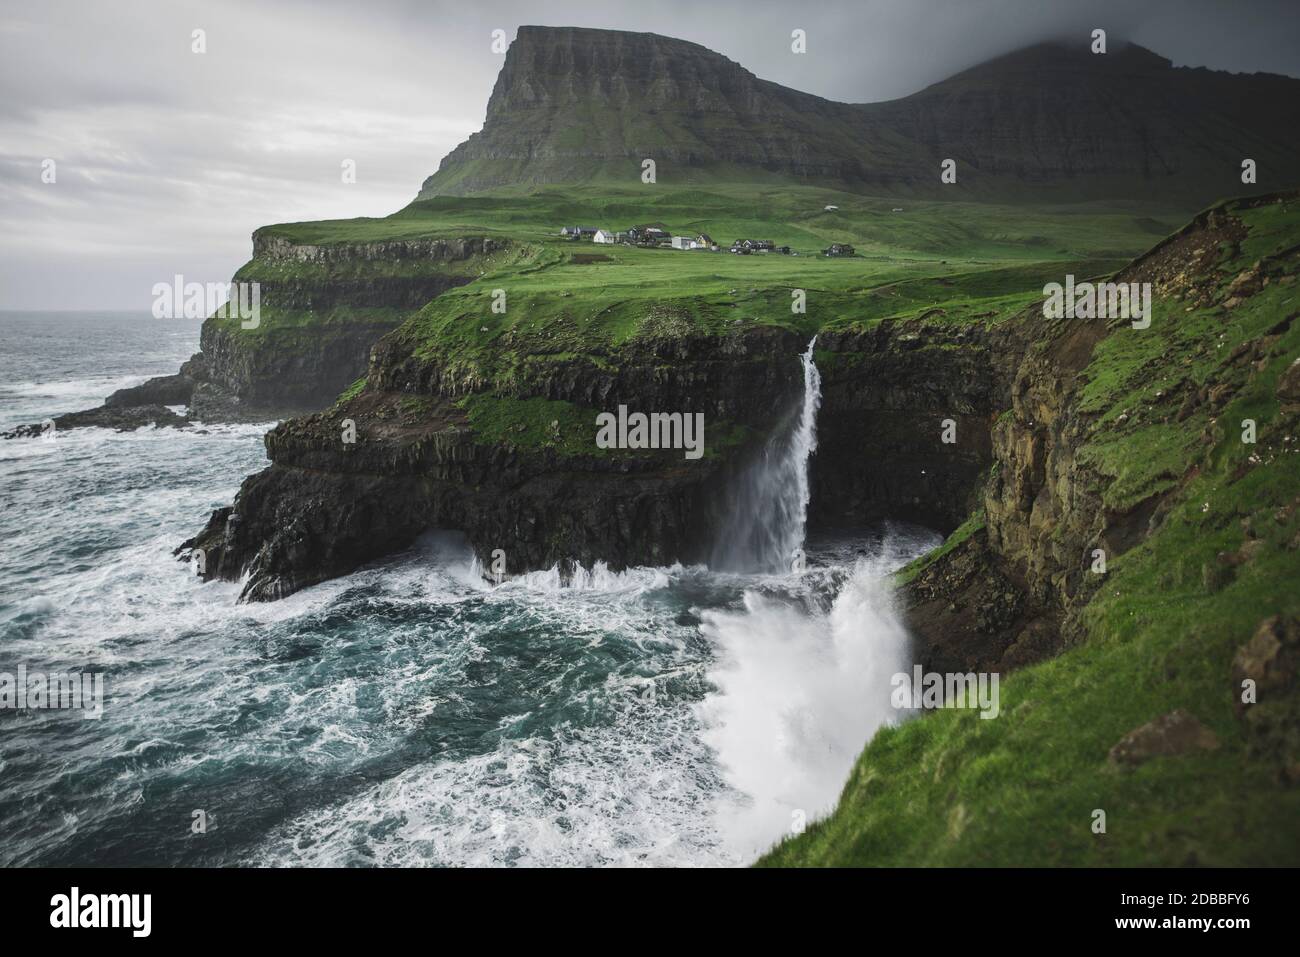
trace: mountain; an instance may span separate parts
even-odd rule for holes
[[[1097,56],[1084,45],[1039,44],[981,64],[900,100],[846,105],[783,87],[698,44],[653,34],[524,25],[510,48],[489,101],[484,127],[450,153],[420,190],[419,200],[505,187],[600,181],[639,183],[642,159],[654,158],[661,184],[772,178],[829,185],[868,193],[950,195],[953,188],[940,184],[938,167],[945,157],[957,160],[959,189],[978,198],[1171,198],[1196,204],[1241,191],[1241,160],[1257,160],[1260,188],[1300,184],[1300,80],[1270,74],[1236,74],[1172,66],[1170,61],[1133,43]]]
[[[437,174],[426,181],[419,198],[450,193],[458,194],[515,183],[542,184],[600,177],[639,179],[642,158],[655,157],[666,179],[684,167],[695,171],[729,165],[814,179],[849,179],[861,174],[854,152],[861,140],[854,123],[855,109],[759,79],[736,63],[697,44],[652,34],[589,29],[523,26],[508,51],[490,99],[484,128],[445,157]]]

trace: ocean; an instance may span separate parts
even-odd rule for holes
[[[741,571],[679,566],[611,571],[599,564],[563,585],[556,570],[535,572],[494,587],[478,574],[466,541],[454,530],[430,530],[407,552],[271,604],[238,604],[239,583],[202,583],[171,551],[235,496],[242,478],[265,467],[264,424],[114,432],[85,428],[0,443],[0,673],[102,673],[106,698],[99,719],[69,710],[0,708],[0,865],[583,865],[587,866],[744,865],[798,825],[830,810],[858,753],[877,728],[902,717],[889,704],[889,676],[909,668],[907,640],[883,577],[941,540],[929,530],[898,524],[811,537],[802,570]],[[197,350],[200,322],[131,314],[0,313],[0,430],[96,405],[113,390],[170,372]],[[780,535],[741,535],[748,541],[802,539],[811,435],[800,435],[802,464],[773,469],[784,506],[770,509],[748,492],[742,497],[759,515],[783,515]],[[800,425],[815,430],[816,395],[808,395]]]

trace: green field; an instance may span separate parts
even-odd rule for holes
[[[485,234],[534,241],[555,240],[562,225],[587,225],[620,230],[639,223],[662,222],[675,234],[708,233],[721,244],[738,238],[766,238],[810,256],[833,242],[853,243],[862,257],[894,260],[948,258],[1030,261],[1045,259],[1118,258],[1132,255],[1182,224],[1193,210],[1135,202],[1029,206],[875,198],[818,187],[738,184],[682,189],[652,183],[638,188],[545,188],[534,191],[498,191],[466,197],[442,197],[416,202],[388,217],[273,225],[260,230],[299,243],[325,244]]]
[[[274,225],[260,231],[301,244],[357,244],[389,240],[481,236],[499,239],[505,249],[446,268],[474,281],[438,297],[408,319],[399,334],[413,343],[416,354],[431,357],[482,389],[510,393],[519,364],[560,360],[578,353],[603,355],[631,337],[720,332],[737,321],[777,324],[805,333],[915,317],[960,322],[1009,315],[1067,272],[1082,278],[1109,273],[1180,225],[1190,211],[1132,203],[1024,207],[879,199],[814,187],[749,184],[693,188],[555,188],[419,200],[391,217]],[[648,249],[559,238],[562,225],[587,225],[618,230],[649,222],[662,222],[673,235],[707,233],[725,248],[738,238],[769,239],[798,255]],[[399,279],[442,265],[410,261],[333,264],[262,262],[255,259],[240,272],[239,279],[319,281]],[[366,319],[367,309],[320,313],[264,308],[262,334],[289,326]],[[832,242],[851,243],[857,255],[830,259],[820,252]],[[792,311],[794,289],[806,293],[806,313]],[[505,312],[493,309],[497,289],[505,293]]]

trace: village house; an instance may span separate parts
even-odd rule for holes
[[[836,211],[840,208],[836,205],[827,205],[823,207],[825,211]]]
[[[825,256],[834,257],[855,256],[855,251],[853,245],[838,243],[832,243],[824,252]]]
[[[700,233],[695,239],[696,248],[715,248],[718,246],[714,241],[707,233]]]
[[[593,242],[599,244],[613,244],[619,241],[616,233],[603,229],[598,229],[593,237]]]
[[[668,241],[672,238],[662,223],[649,224],[633,226],[628,232],[630,242],[637,244],[650,245],[655,245]]]
[[[672,236],[671,243],[672,248],[682,250],[688,250],[696,248],[696,240],[688,236]]]
[[[571,240],[577,240],[585,238],[593,238],[598,231],[596,227],[584,226],[569,226],[561,229],[560,235]]]

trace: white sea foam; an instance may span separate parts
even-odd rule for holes
[[[235,494],[242,478],[265,465],[260,424],[184,430],[68,430],[52,441],[0,442],[0,464],[5,470],[0,630],[15,655],[107,670],[108,703],[96,737],[55,715],[28,716],[8,729],[17,751],[61,737],[41,766],[5,767],[5,785],[21,803],[12,830],[34,836],[0,849],[2,863],[43,863],[65,845],[74,859],[90,859],[109,842],[131,860],[177,862],[205,846],[176,835],[168,814],[190,808],[188,788],[240,794],[245,808],[209,808],[249,863],[743,865],[790,827],[792,810],[826,811],[871,731],[889,718],[887,690],[875,692],[906,643],[877,575],[910,556],[914,544],[872,546],[880,561],[851,569],[722,573],[701,567],[635,568],[614,572],[601,562],[563,577],[558,568],[517,576],[498,586],[484,579],[463,536],[426,535],[411,552],[269,604],[236,604],[239,583],[199,581],[170,551]],[[805,359],[806,395],[781,472],[794,482],[778,538],[802,543],[815,410],[811,348]],[[73,778],[95,784],[70,792],[60,783]]]
[[[853,571],[827,613],[809,612],[748,590],[742,611],[704,611],[702,632],[715,643],[719,656],[708,677],[719,690],[701,705],[706,739],[717,752],[727,780],[743,796],[717,815],[729,847],[736,854],[753,857],[799,824],[830,811],[857,754],[877,728],[898,718],[890,703],[890,676],[906,667],[908,639],[876,562],[861,562]]]

